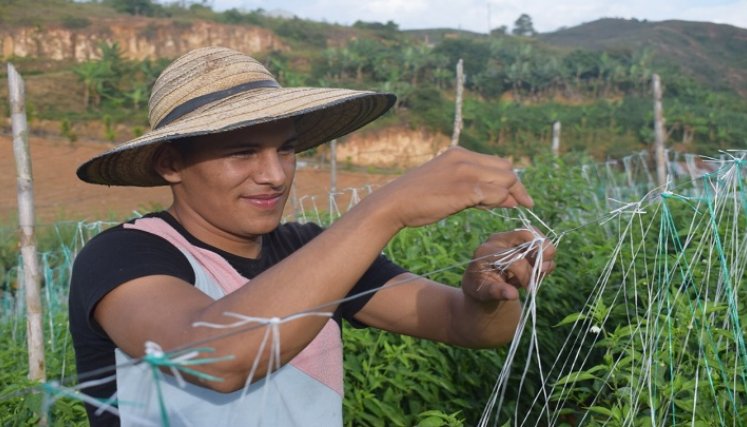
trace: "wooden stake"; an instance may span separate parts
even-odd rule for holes
[[[560,141],[561,125],[560,121],[553,122],[552,133],[552,152],[554,157],[559,157]]]
[[[14,154],[16,163],[20,237],[21,252],[23,264],[23,276],[22,280],[25,296],[27,315],[27,339],[29,362],[29,379],[39,381],[46,381],[45,370],[44,344],[42,323],[43,319],[40,292],[40,274],[34,232],[33,182],[29,152],[27,120],[25,111],[24,88],[23,80],[10,62],[8,68],[9,97],[10,103]]]
[[[657,176],[657,184],[663,191],[667,179],[665,145],[666,140],[665,125],[665,119],[663,115],[662,98],[662,93],[659,74],[653,74],[652,80],[654,99],[654,118],[655,144],[654,149],[655,153]]]
[[[292,183],[290,195],[292,214],[292,218],[294,222],[299,220],[299,202],[296,191],[295,179]]]
[[[463,124],[462,117],[462,104],[464,80],[463,67],[463,60],[459,58],[456,68],[456,90],[455,111],[454,128],[451,142],[451,146],[457,146],[459,143],[459,139]]]
[[[336,147],[336,139],[333,139],[330,143],[330,184],[329,205],[329,209],[330,221],[332,221],[332,217],[334,210],[334,199],[336,191],[337,175]]]

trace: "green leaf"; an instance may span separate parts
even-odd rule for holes
[[[559,386],[580,381],[600,379],[598,377],[585,371],[580,372],[574,372],[567,375],[556,381],[555,386]]]
[[[573,313],[568,315],[558,323],[553,326],[557,327],[562,326],[567,324],[574,323],[579,320],[584,320],[587,318],[584,314],[579,312],[580,313]]]
[[[431,416],[421,420],[417,425],[417,426],[422,427],[440,427],[446,425],[447,425],[442,418],[434,416]]]
[[[586,409],[590,412],[609,417],[613,417],[613,414],[611,410],[607,408],[599,406],[593,406]]]

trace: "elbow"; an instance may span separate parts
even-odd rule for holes
[[[246,383],[246,376],[242,377],[243,376],[233,375],[228,377],[224,377],[219,381],[209,381],[201,382],[201,386],[208,388],[213,391],[226,394],[234,392],[243,389]]]
[[[206,376],[204,377],[193,375],[184,375],[189,382],[216,392],[228,394],[243,389],[247,384],[251,367],[244,366],[244,364],[233,361],[228,362],[219,362],[210,367],[213,369],[206,369],[198,370]],[[253,383],[258,381],[265,377],[266,373],[266,369],[258,368],[249,382]]]
[[[212,380],[198,379],[194,382],[199,386],[204,387],[216,392],[227,394],[243,389],[247,383],[248,375],[245,371],[243,374],[239,373],[219,375],[215,375],[216,379]],[[256,373],[251,382],[253,383],[263,378],[264,374]]]

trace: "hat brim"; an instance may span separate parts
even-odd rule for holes
[[[289,118],[293,118],[298,138],[296,151],[301,152],[359,129],[382,115],[394,105],[397,96],[392,94],[342,89],[312,88],[265,88],[237,94],[205,105],[164,126],[118,146],[87,161],[78,168],[77,175],[81,180],[91,183],[108,185],[149,187],[168,184],[154,169],[153,160],[158,148],[164,143],[188,137],[224,132]]]

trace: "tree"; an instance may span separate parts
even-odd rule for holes
[[[523,14],[514,22],[514,27],[511,33],[517,36],[522,36],[531,37],[537,34],[533,26],[531,17],[527,14]]]
[[[507,34],[508,30],[507,26],[506,25],[502,25],[500,26],[495,28],[490,31],[490,35],[495,37],[498,36],[503,36]]]
[[[433,53],[447,57],[449,61],[449,68],[454,67],[460,58],[464,60],[464,68],[466,76],[475,76],[485,71],[491,56],[491,52],[490,45],[483,40],[474,40],[466,38],[458,38],[454,39],[445,39],[433,49]],[[471,79],[465,83],[465,87],[472,89],[472,83]]]
[[[87,110],[90,104],[90,99],[93,98],[93,105],[98,106],[100,102],[103,81],[108,77],[109,71],[105,63],[98,61],[87,61],[81,63],[77,66],[73,70],[83,84],[83,107]]]
[[[153,16],[162,11],[162,7],[151,0],[109,0],[108,3],[116,10],[120,12],[138,16]]]

